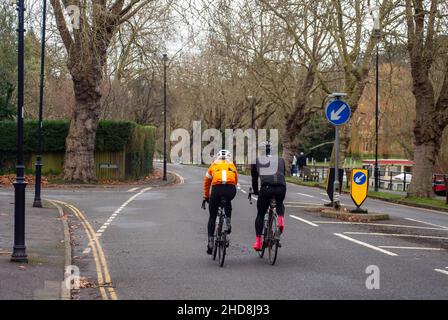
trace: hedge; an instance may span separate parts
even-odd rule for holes
[[[129,178],[136,178],[147,175],[152,172],[153,168],[153,162],[152,164],[155,142],[155,128],[151,126],[135,126],[132,136],[126,148],[126,176]]]
[[[126,150],[126,157],[127,161],[126,170],[126,175],[133,178],[148,174],[152,172],[152,163],[155,141],[155,132],[154,127],[148,126],[140,126],[133,122],[117,121],[110,121],[107,120],[99,122],[96,138],[95,152],[117,152]],[[49,153],[56,152],[61,153],[65,152],[65,143],[69,130],[70,120],[52,120],[43,122],[43,153]],[[16,154],[16,122],[12,121],[0,121],[0,171],[5,170],[8,163],[15,160]],[[27,157],[36,153],[38,144],[38,121],[25,121],[24,126],[24,151]]]
[[[128,142],[131,135],[136,124],[132,122],[106,121],[100,121],[99,124],[96,137],[96,151],[108,151],[113,152],[123,150]],[[65,143],[69,130],[70,122],[67,120],[52,120],[50,121],[43,121],[43,152],[65,152]],[[0,121],[0,152],[16,152],[16,123],[12,121]],[[38,121],[26,121],[24,124],[24,149],[25,153],[36,153],[38,142]]]

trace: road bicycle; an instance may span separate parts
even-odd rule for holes
[[[224,228],[224,222],[226,219],[226,213],[225,209],[227,200],[222,196],[221,200],[216,221],[214,239],[214,244],[212,253],[212,257],[214,261],[218,258],[219,267],[223,267],[225,262],[226,250],[229,246],[230,240],[228,233],[228,227],[226,223],[226,228]],[[205,201],[202,206],[205,211]]]
[[[281,248],[280,237],[281,233],[277,225],[278,214],[277,213],[277,204],[275,198],[271,198],[269,208],[266,214],[265,214],[263,231],[262,238],[262,249],[258,253],[261,259],[263,259],[266,250],[267,248],[268,253],[269,263],[273,266],[276,262],[278,253],[278,249]],[[252,206],[252,201],[253,191],[250,187],[249,196],[249,201]]]

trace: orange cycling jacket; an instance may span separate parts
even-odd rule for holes
[[[238,184],[238,175],[237,170],[234,164],[226,160],[217,160],[212,163],[207,172],[204,178],[204,198],[210,198],[210,186],[213,186],[221,184],[236,185]]]

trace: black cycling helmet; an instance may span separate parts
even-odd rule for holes
[[[271,154],[271,150],[272,144],[270,141],[264,141],[259,144],[259,148],[266,151],[266,155],[269,156]]]

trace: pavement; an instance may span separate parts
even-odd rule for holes
[[[405,299],[446,300],[448,296],[448,214],[368,199],[364,205],[370,211],[388,213],[392,220],[366,224],[353,223],[319,217],[304,210],[319,206],[327,201],[323,190],[289,184],[286,202],[287,211],[285,232],[282,236],[282,246],[275,266],[271,266],[266,260],[261,260],[251,247],[254,240],[255,203],[251,207],[247,197],[251,177],[241,176],[238,193],[233,203],[232,234],[224,268],[219,268],[218,264],[205,254],[207,213],[201,209],[204,168],[176,165],[170,165],[168,169],[181,175],[180,184],[169,186],[120,186],[113,188],[46,189],[43,197],[57,202],[68,217],[72,231],[73,243],[73,264],[79,267],[81,277],[91,284],[75,292],[74,299],[125,299],[204,299],[230,300],[235,299],[332,299]],[[11,196],[11,190],[0,189],[0,199]],[[342,204],[350,206],[351,202],[348,195],[342,195]]]
[[[10,263],[10,259],[13,246],[14,212],[14,200],[13,189],[9,187],[9,192],[0,192],[0,300],[58,300],[62,298],[63,290],[61,286],[64,278],[65,254],[64,232],[59,213],[55,208],[46,208],[40,209],[32,208],[32,199],[28,198],[26,205],[26,242],[29,264]]]

